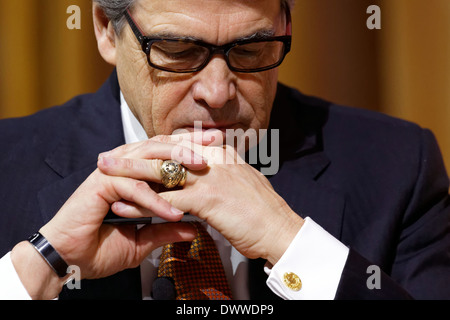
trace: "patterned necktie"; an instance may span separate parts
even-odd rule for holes
[[[175,287],[177,300],[232,300],[231,291],[228,285],[223,266],[217,249],[214,242],[210,236],[200,223],[194,221],[193,225],[197,228],[197,236],[192,243],[184,242],[169,244],[163,247],[160,263],[158,270],[158,277],[168,277],[173,280]]]

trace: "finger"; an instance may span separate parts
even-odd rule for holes
[[[185,212],[189,212],[193,214],[197,214],[193,211],[193,206],[192,199],[193,198],[188,195],[187,196],[186,190],[174,190],[170,191],[167,191],[159,193],[158,195],[163,199],[181,211]],[[203,219],[205,217],[199,217]]]
[[[164,144],[178,144],[184,141],[188,141],[198,145],[209,146],[216,146],[224,144],[225,136],[221,130],[215,129],[209,129],[205,131],[197,130],[193,132],[179,131],[176,130],[173,135],[160,135],[153,137],[149,140],[133,143],[123,145],[107,152],[102,153],[98,156],[103,156],[120,157],[126,154],[135,154],[138,149],[143,147],[146,148],[152,148],[152,142]]]
[[[151,182],[161,183],[161,176],[160,169],[162,165],[163,161],[158,159],[154,160],[131,159],[123,158],[121,159],[117,158],[103,157],[99,159],[97,165],[100,170],[104,173],[111,176],[119,176],[126,177],[139,180],[143,180]]]
[[[123,158],[146,159],[159,159],[166,160],[171,159],[176,160],[192,170],[200,170],[207,166],[207,162],[200,154],[196,154],[194,150],[188,146],[182,145],[181,143],[175,144],[167,143],[154,140],[145,140],[147,141],[124,145],[110,151],[99,154],[99,159],[107,157],[112,158]]]
[[[112,212],[119,216],[123,217],[124,218],[139,218],[156,217],[157,215],[152,211],[148,209],[140,207],[133,203],[123,200],[121,201],[117,201],[112,204],[111,207]]]
[[[133,203],[126,201],[116,201],[111,206],[111,210],[117,215],[124,218],[139,218],[158,217],[154,212],[146,208],[141,207]],[[176,209],[170,209],[172,210],[176,210],[176,214],[166,216],[165,220],[174,222],[180,220],[183,216],[183,212]],[[159,217],[163,218],[160,214]]]
[[[192,142],[192,143],[204,146],[216,146],[224,144],[225,137],[224,133],[220,130],[216,129],[209,129],[203,132],[201,129],[192,131],[185,129],[181,129],[179,130],[175,130],[172,135],[161,135],[151,138],[151,140],[166,143],[178,144],[184,142]]]
[[[137,247],[137,253],[140,259],[145,258],[152,251],[157,248],[167,244],[176,242],[193,241],[197,235],[197,230],[191,223],[178,222],[176,223],[172,223],[152,224],[146,225],[137,231],[136,241]]]
[[[132,218],[138,218],[142,217],[142,214],[149,214],[149,212],[166,220],[171,221],[179,221],[183,215],[183,212],[174,207],[168,202],[162,198],[155,192],[150,187],[146,182],[128,178],[114,177],[112,187],[115,191],[109,193],[116,193],[113,196],[113,200],[108,203],[118,202],[123,204],[115,204],[116,215]],[[138,207],[146,209],[146,211],[135,213],[137,212],[125,207],[126,203],[132,203]],[[127,202],[123,202],[124,199]]]
[[[206,141],[211,141],[207,144],[203,144],[201,145],[208,146],[221,146],[225,145],[226,138],[226,134],[220,130],[216,129],[209,129],[203,133],[203,140]]]
[[[100,157],[98,158],[110,156],[108,157],[115,156],[120,157],[120,156],[131,153],[134,150],[138,147],[145,142],[134,142],[136,143],[131,143],[122,145],[111,150],[100,153],[98,157]]]
[[[98,160],[98,168],[105,174],[112,176],[118,176],[158,183],[160,184],[162,179],[161,172],[162,160],[153,160],[131,159],[118,159],[105,157]],[[203,169],[203,166],[194,166],[195,170]],[[186,167],[192,169],[193,165],[186,165]],[[190,175],[188,172],[188,178]]]

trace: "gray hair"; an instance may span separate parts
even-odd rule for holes
[[[125,19],[123,15],[127,9],[132,7],[137,0],[92,0],[95,2],[102,8],[107,18],[111,21],[116,33],[119,35],[125,24]],[[292,9],[296,0],[281,0],[281,5],[283,9],[288,7]]]

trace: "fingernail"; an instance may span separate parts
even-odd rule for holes
[[[216,136],[220,130],[211,129],[204,132],[203,133],[203,138],[205,141],[209,141],[215,139]]]
[[[102,157],[101,159],[100,157],[100,161],[101,161],[103,165],[108,166],[113,166],[115,163],[115,159],[106,157]]]
[[[171,210],[172,214],[173,214],[177,216],[183,215],[184,213],[184,212],[174,207],[172,207]]]
[[[109,150],[108,152],[104,152],[99,154],[98,157],[98,159],[103,158],[109,155],[110,154]]]
[[[115,204],[114,202],[112,206],[114,209],[114,211],[119,212],[124,212],[128,207],[128,206],[121,202],[115,202]]]

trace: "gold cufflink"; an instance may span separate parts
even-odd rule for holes
[[[302,284],[301,280],[297,274],[290,272],[286,272],[284,275],[283,280],[285,285],[290,289],[294,291],[298,291],[302,288]]]

